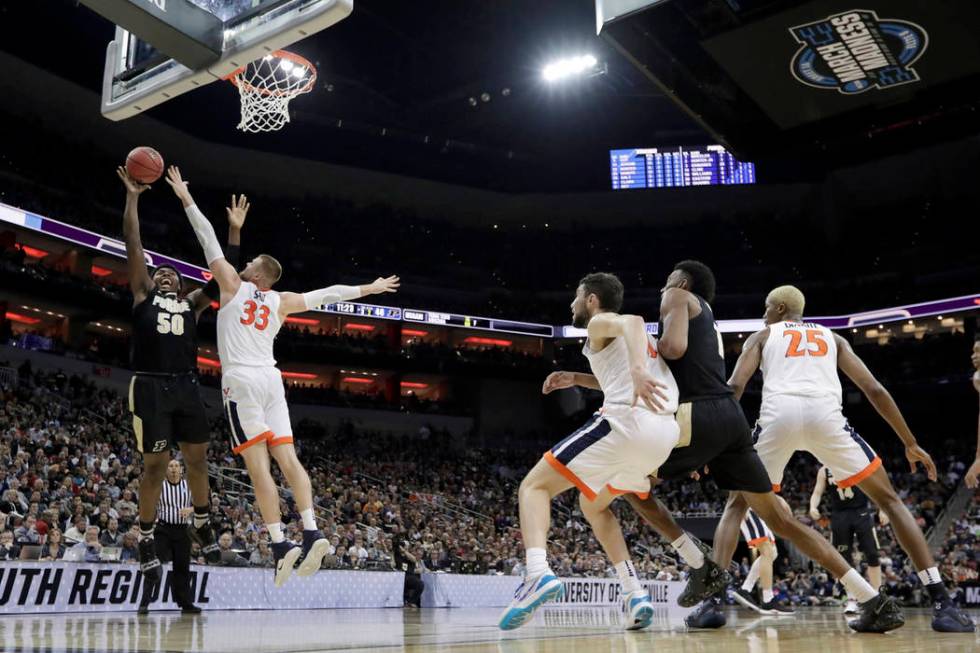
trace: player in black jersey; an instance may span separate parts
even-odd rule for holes
[[[857,485],[844,488],[838,487],[829,468],[822,466],[818,472],[814,489],[810,498],[809,513],[812,519],[819,520],[821,515],[819,508],[823,496],[829,484],[834,486],[828,494],[831,507],[830,516],[832,542],[845,559],[851,562],[853,542],[856,536],[859,548],[868,566],[867,575],[872,587],[881,588],[882,580],[880,562],[879,544],[875,527],[875,510],[871,505],[867,496]],[[856,602],[849,596],[845,613],[856,612]],[[879,512],[882,527],[888,524],[887,513]]]
[[[708,266],[696,261],[682,261],[675,266],[663,290],[660,315],[659,348],[679,386],[680,402],[677,418],[681,428],[681,440],[669,458],[653,475],[664,480],[683,478],[708,467],[720,488],[730,490],[729,503],[716,531],[716,543],[725,528],[739,529],[744,513],[733,504],[741,497],[779,536],[791,541],[806,555],[826,568],[858,597],[866,597],[861,605],[862,617],[848,625],[856,629],[884,632],[904,625],[904,619],[898,606],[872,588],[823,537],[794,518],[774,494],[768,474],[753,446],[750,427],[726,379],[721,337],[716,327],[710,304],[715,294],[715,278]],[[726,620],[717,597],[708,598],[717,591],[717,569],[727,567],[735,550],[714,548],[714,565],[694,570],[678,602],[690,606],[701,599],[708,599],[685,620],[690,627],[715,628],[723,626]],[[627,494],[628,501],[657,530],[668,537],[679,530],[669,513],[651,494],[646,500]]]
[[[134,181],[121,166],[117,172],[127,191],[123,225],[129,281],[134,300],[132,340],[132,377],[129,390],[129,403],[138,449],[143,457],[143,475],[138,496],[139,508],[139,552],[141,569],[150,582],[158,582],[161,576],[160,563],[155,553],[153,537],[157,506],[173,444],[178,445],[184,458],[194,509],[192,537],[198,541],[209,561],[217,561],[220,556],[210,524],[210,492],[206,456],[211,431],[200,394],[197,373],[197,319],[219,295],[218,283],[211,281],[203,288],[181,297],[182,281],[179,271],[168,265],[158,266],[150,276],[141,242],[137,209],[139,196],[150,187]],[[234,199],[229,211],[229,258],[237,253],[245,211]]]

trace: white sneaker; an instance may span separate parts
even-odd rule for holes
[[[848,599],[846,602],[844,612],[845,615],[853,614],[857,614],[860,612],[858,604],[855,599]]]
[[[564,594],[564,584],[549,570],[541,575],[534,578],[526,577],[515,593],[514,599],[502,615],[498,625],[501,630],[510,630],[518,628],[531,619],[536,609],[545,602],[562,598]]]
[[[623,596],[624,625],[626,630],[638,630],[646,628],[652,623],[653,613],[653,608],[649,593],[645,590],[641,589],[630,593]]]

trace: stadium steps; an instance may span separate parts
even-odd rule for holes
[[[942,548],[947,534],[952,524],[964,515],[969,506],[974,493],[961,482],[947,503],[945,508],[928,534],[927,539],[930,550],[936,550]]]

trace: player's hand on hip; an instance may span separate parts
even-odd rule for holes
[[[172,164],[168,169],[165,179],[174,191],[175,194],[181,199],[190,198],[190,194],[188,188],[189,182],[183,180],[178,167]]]
[[[392,293],[396,292],[400,286],[400,279],[396,274],[385,278],[380,277],[367,287],[369,288],[371,294],[377,294]]]
[[[128,194],[138,195],[151,187],[149,185],[140,183],[130,176],[123,166],[119,166],[117,169],[117,174],[122,181],[126,189]]]
[[[546,395],[556,390],[569,388],[574,386],[574,373],[563,371],[557,371],[548,375],[543,384],[542,393]]]
[[[240,230],[244,223],[250,207],[247,197],[244,194],[239,196],[233,195],[231,199],[231,205],[226,208],[227,216],[229,227]]]
[[[809,511],[809,515],[815,522],[820,520],[819,519],[821,518],[821,514],[819,510],[812,507]]]
[[[968,488],[975,489],[978,487],[978,477],[980,477],[980,457],[978,457],[972,464],[967,471],[964,478],[964,482]]]
[[[642,400],[649,409],[656,412],[664,409],[665,403],[660,402],[667,402],[667,397],[660,389],[666,389],[667,386],[655,380],[651,374],[645,369],[641,369],[632,372],[634,388],[634,396],[632,406],[636,406],[639,400]]]
[[[914,445],[906,447],[905,455],[910,464],[911,471],[915,472],[917,462],[922,464],[926,471],[928,478],[933,481],[937,481],[937,472],[935,463],[929,454],[915,443]]]

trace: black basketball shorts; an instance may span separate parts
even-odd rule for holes
[[[832,542],[842,554],[850,550],[856,536],[859,548],[869,566],[878,566],[880,562],[879,544],[875,527],[875,511],[869,507],[864,509],[850,509],[838,510],[831,513],[831,520]],[[845,558],[850,565],[851,561],[845,553]]]
[[[681,439],[668,458],[654,476],[666,480],[685,478],[693,471],[703,472],[705,466],[709,466],[709,472],[719,487],[726,490],[765,493],[773,490],[769,477],[753,445],[750,427],[740,406],[733,396],[701,399],[679,405],[677,417],[681,432]]]
[[[129,408],[133,416],[133,427],[137,443],[137,449],[142,453],[167,453],[176,443],[207,443],[210,439],[210,430],[196,374],[162,375],[136,374],[132,377],[129,388]]]

